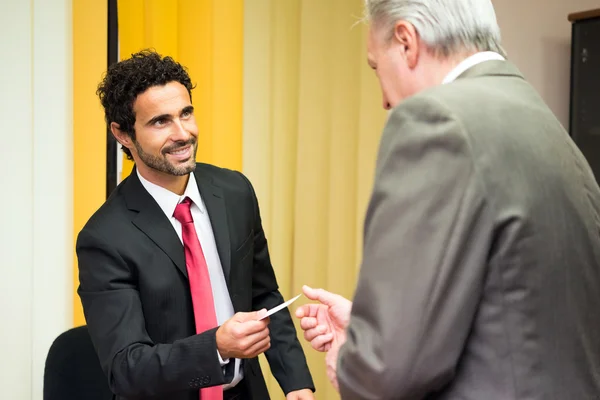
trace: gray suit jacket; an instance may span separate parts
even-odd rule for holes
[[[540,97],[510,62],[488,61],[473,67],[451,84],[437,86],[407,99],[392,112],[384,132],[377,162],[375,184],[365,223],[364,256],[349,327],[347,343],[341,349],[337,368],[342,399],[453,399],[469,400],[554,399],[567,400],[600,399],[600,191],[586,160]]]

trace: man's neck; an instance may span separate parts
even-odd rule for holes
[[[138,166],[138,170],[141,176],[148,181],[156,185],[164,188],[178,195],[182,195],[185,191],[189,178],[189,174],[181,176],[177,176],[158,171],[145,167],[139,168]]]
[[[431,81],[436,85],[441,84],[449,73],[452,71],[462,62],[471,56],[477,53],[476,51],[473,52],[465,52],[442,59],[438,58],[434,58],[439,66],[432,71]]]

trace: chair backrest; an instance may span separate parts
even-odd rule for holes
[[[113,395],[109,388],[107,379],[101,368],[100,363],[92,343],[86,325],[68,330],[57,337],[50,348],[45,364],[43,400],[111,400]]]

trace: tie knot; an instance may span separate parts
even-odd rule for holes
[[[189,223],[193,223],[193,220],[191,212],[191,206],[192,200],[187,196],[182,202],[177,205],[173,214],[174,218],[175,218],[182,224]]]

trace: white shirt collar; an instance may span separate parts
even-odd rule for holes
[[[504,61],[505,59],[503,56],[495,52],[489,51],[475,53],[467,58],[457,65],[444,79],[442,83],[443,84],[449,83],[455,80],[457,77],[470,68],[480,63],[487,61],[495,60],[499,60]]]
[[[188,196],[203,214],[204,210],[202,200],[196,182],[194,173],[190,173],[187,185],[184,194],[180,196],[168,190],[149,181],[142,177],[138,170],[136,169],[137,174],[140,181],[144,187],[155,200],[168,218],[172,218],[176,206]]]

